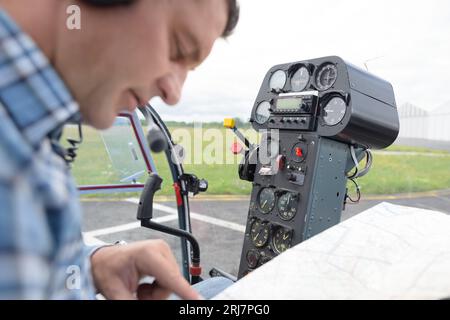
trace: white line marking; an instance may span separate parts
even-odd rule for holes
[[[196,213],[191,212],[191,218],[200,221],[226,228],[243,233],[245,232],[245,226],[232,222],[216,218],[211,217]]]
[[[96,237],[124,231],[140,228],[141,226],[140,222],[131,222],[133,223],[124,224],[112,227],[85,232],[84,235],[90,237]],[[177,220],[179,218],[175,215],[171,214],[172,215],[169,215],[153,219],[151,220],[158,223],[170,222],[169,221]]]
[[[140,227],[140,222],[134,222],[132,223],[124,224],[112,227],[101,229],[99,229],[87,232],[84,233],[85,236],[95,237],[99,236],[106,235],[113,233],[135,229]]]
[[[88,235],[87,236],[84,232],[83,235],[83,239],[85,244],[90,246],[94,246],[103,245],[107,244],[107,243],[100,240],[92,236]]]
[[[94,230],[83,233],[85,243],[89,245],[103,245],[107,243],[96,238],[96,237],[130,230],[136,229],[141,227],[140,222],[131,222],[133,223],[124,224],[112,227]],[[232,222],[208,216],[193,212],[191,212],[191,218],[200,221],[243,233],[245,232],[245,226]],[[178,218],[178,213],[177,209],[167,206],[155,203],[153,205],[154,209],[162,212],[169,213],[169,215],[152,219],[153,222],[162,223],[177,220]],[[125,201],[138,204],[139,200],[135,198],[130,198]]]
[[[202,214],[196,213],[191,211],[190,214],[191,218],[200,221],[208,223],[240,232],[245,233],[245,226],[243,225],[228,221],[221,219],[210,217]],[[171,207],[155,203],[154,202],[153,208],[157,210],[172,214],[178,214],[178,210]],[[137,204],[140,202],[137,198],[130,198],[125,201]]]

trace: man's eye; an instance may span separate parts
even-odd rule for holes
[[[175,39],[174,44],[174,48],[175,46],[174,52],[172,55],[172,56],[171,60],[175,61],[179,61],[184,59],[184,55],[183,50],[181,46],[180,41],[177,39]]]

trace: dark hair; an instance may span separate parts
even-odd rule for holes
[[[228,18],[226,26],[224,31],[222,35],[225,38],[232,34],[237,25],[238,21],[239,21],[240,9],[237,0],[227,0],[228,8]]]
[[[226,0],[228,7],[228,18],[226,26],[222,35],[225,38],[232,34],[238,22],[239,18],[239,12],[240,14],[239,6],[237,0]],[[135,0],[80,0],[88,4],[100,7],[107,7],[123,5],[130,5],[137,1]]]

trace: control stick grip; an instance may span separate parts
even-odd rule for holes
[[[140,197],[137,214],[137,220],[152,219],[153,217],[153,203],[154,195],[157,191],[161,189],[161,186],[163,179],[156,174],[157,173],[150,173]]]

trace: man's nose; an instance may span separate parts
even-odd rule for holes
[[[178,103],[181,97],[181,94],[184,83],[187,76],[187,69],[179,67],[175,71],[164,76],[158,80],[158,87],[161,93],[161,97],[164,101],[166,103],[170,105],[174,105]]]

